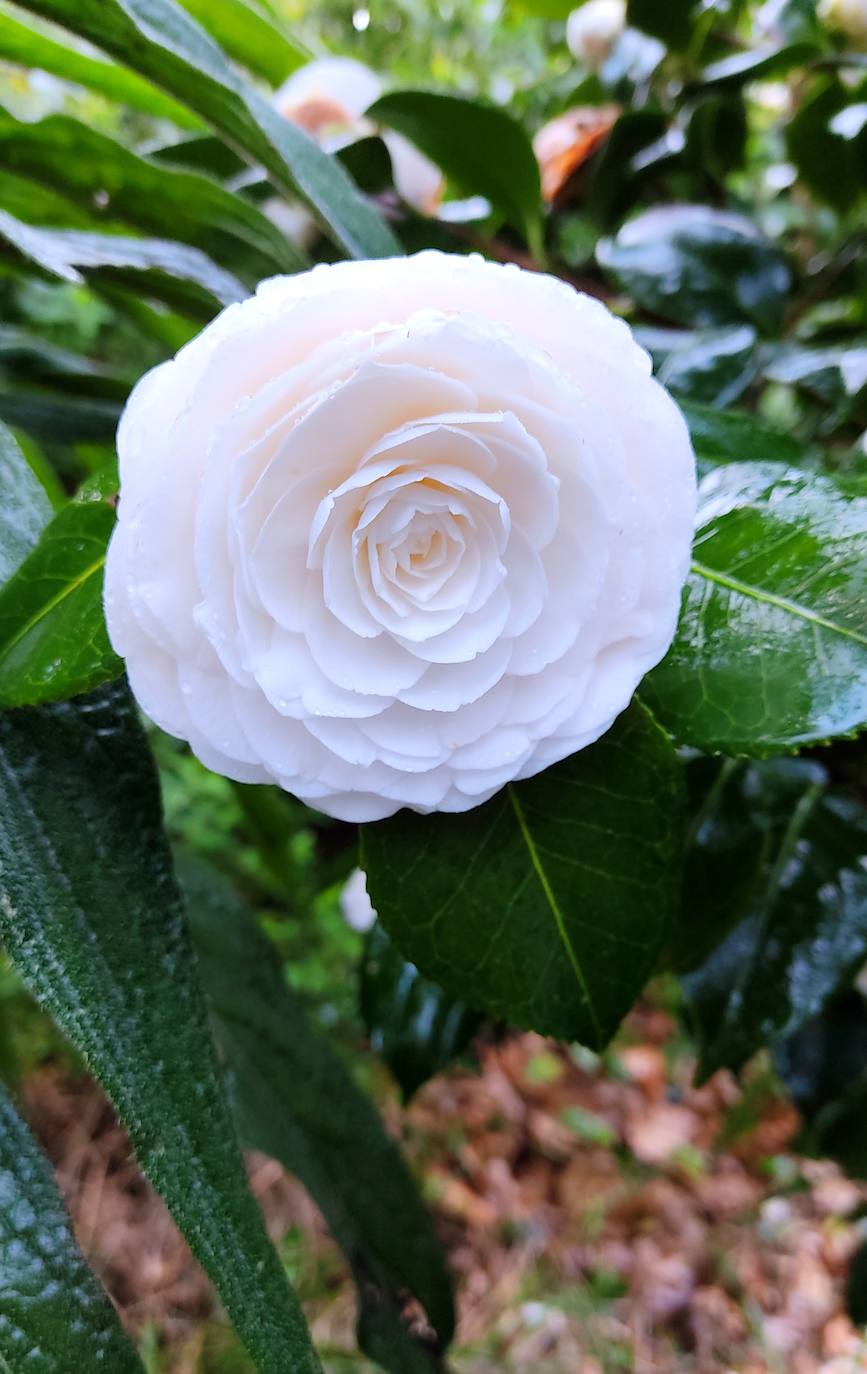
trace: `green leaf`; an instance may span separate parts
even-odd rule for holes
[[[124,105],[155,118],[168,120],[183,128],[201,128],[201,122],[185,105],[171,99],[150,83],[133,72],[99,58],[89,56],[3,13],[0,17],[0,57],[29,69],[36,68],[95,91],[113,103]]]
[[[66,443],[114,441],[122,407],[117,401],[65,392],[61,389],[45,390],[25,385],[15,379],[9,383],[0,382],[0,420],[11,426],[19,428],[35,438],[54,443],[60,438]]]
[[[700,760],[693,764],[706,788],[695,811],[685,877],[685,909],[680,939],[682,982],[701,1039],[700,1075],[705,1078],[721,1067],[738,1068],[762,1045],[790,1036],[821,1011],[830,998],[856,974],[867,954],[867,812],[857,803],[831,790],[826,770],[814,762],[782,759],[756,764]]]
[[[668,388],[681,396],[719,408],[727,406],[740,397],[753,380],[758,370],[757,335],[749,324],[724,328],[675,334],[658,367],[658,379]]]
[[[8,168],[59,191],[92,213],[96,204],[102,216],[147,233],[164,236],[193,246],[252,286],[267,275],[295,271],[306,265],[303,257],[286,238],[252,203],[216,184],[209,177],[156,164],[133,153],[114,140],[73,119],[57,115],[26,125],[0,110],[0,160]]]
[[[814,58],[819,50],[813,42],[797,42],[783,45],[775,44],[736,53],[711,64],[701,73],[701,82],[706,85],[740,85],[744,83],[782,77],[795,67],[803,66]]]
[[[816,195],[842,212],[848,211],[863,197],[867,180],[867,126],[856,137],[847,138],[834,131],[831,123],[859,97],[834,76],[823,76],[815,82],[785,128],[788,155],[806,186]]]
[[[781,326],[784,307],[793,282],[785,255],[749,221],[741,215],[697,205],[674,205],[652,208],[625,224],[615,238],[602,240],[597,248],[597,260],[640,305],[653,313],[692,327],[752,323],[763,333],[774,333]]]
[[[797,1147],[805,1152],[836,1159],[851,1177],[867,1179],[867,1005],[862,995],[853,987],[831,1002],[820,1015],[809,1021],[774,1049],[774,1063],[802,1116],[803,1128]]]
[[[360,1297],[359,1338],[363,1348],[393,1374],[432,1374],[440,1368],[438,1356],[451,1338],[454,1318],[450,1283],[430,1221],[397,1148],[385,1131],[373,1104],[359,1089],[323,1035],[312,1026],[285,980],[272,948],[227,882],[200,863],[186,859],[181,867],[202,974],[211,1005],[216,1035],[223,1049],[240,1135],[248,1145],[269,1154],[298,1176],[316,1201],[352,1267]],[[399,1316],[407,1293],[423,1306],[431,1331],[415,1337]]]
[[[681,838],[681,768],[671,745],[644,707],[634,703],[598,742],[533,779],[509,786],[485,805],[462,815],[400,813],[387,821],[361,829],[361,848],[370,896],[379,918],[403,955],[454,996],[527,1028],[600,1047],[606,1043],[648,978],[676,906]]]
[[[422,977],[413,964],[407,962],[395,947],[384,928],[378,922],[370,929],[365,945],[361,984],[361,1012],[370,1036],[372,1049],[384,1059],[396,1077],[405,1099],[409,1098],[424,1082],[454,1061],[467,1048],[480,1025],[481,1016],[464,1003],[453,999],[438,985]]]
[[[661,111],[653,108],[626,110],[617,121],[599,153],[593,160],[588,200],[591,212],[600,224],[607,226],[620,218],[636,193],[640,180],[633,163],[665,133],[666,120]]]
[[[183,6],[212,36],[232,58],[274,86],[280,85],[290,73],[310,60],[312,55],[289,36],[283,26],[249,0],[181,0]]]
[[[693,170],[704,178],[711,177],[721,184],[733,170],[743,166],[747,151],[748,128],[746,105],[739,91],[711,92],[699,100],[688,114],[685,130],[685,160]]]
[[[44,274],[77,284],[93,279],[124,284],[135,281],[145,293],[208,320],[218,307],[244,299],[248,292],[237,279],[215,264],[197,249],[167,240],[122,237],[85,231],[38,228],[15,219],[0,209],[0,249],[17,261],[36,266]]]
[[[113,686],[71,703],[8,712],[0,716],[0,936],[24,981],[84,1057],[107,1091],[130,1134],[142,1168],[164,1199],[215,1287],[260,1374],[312,1374],[319,1369],[301,1315],[247,1186],[206,1020],[206,1009],[161,822],[158,782],[136,709],[125,687]]]
[[[375,209],[362,198],[339,162],[325,154],[308,136],[280,115],[258,91],[240,77],[218,46],[174,0],[22,0],[23,7],[65,26],[127,64],[187,104],[253,164],[264,166],[282,190],[301,194],[317,210],[337,242],[355,257],[379,257],[400,253],[400,246]]]
[[[627,0],[627,23],[659,39],[671,48],[686,48],[690,42],[693,30],[694,16],[699,0]]]
[[[412,90],[392,91],[375,102],[368,112],[370,118],[403,134],[468,193],[484,195],[525,236],[535,255],[540,256],[542,243],[540,174],[532,145],[522,126],[503,109],[459,96]]]
[[[40,335],[18,327],[0,325],[0,371],[18,380],[62,388],[73,394],[78,393],[123,402],[135,381],[135,376],[124,375],[103,364],[53,344]]]
[[[116,519],[113,507],[100,500],[72,501],[57,513],[44,530],[38,543],[0,592],[0,708],[34,705],[75,696],[119,675],[123,665],[109,644],[102,604],[103,575],[107,544]]]
[[[0,489],[2,496],[0,503],[0,586],[6,582],[19,566],[36,543],[43,528],[51,518],[51,505],[47,495],[8,429],[0,423]]]
[[[0,1088],[0,1367],[12,1374],[69,1374],[73,1370],[104,1369],[109,1374],[143,1374],[143,1368],[108,1298],[84,1262],[48,1162],[4,1092]]]
[[[680,623],[670,655],[646,678],[642,693],[662,723],[681,742],[706,751],[762,757],[854,732],[867,723],[867,487],[856,481],[798,471],[771,463],[739,463],[711,470],[700,484],[698,522],[692,569],[685,591]]]
[[[797,466],[811,461],[811,451],[790,435],[769,426],[748,413],[730,409],[722,411],[694,402],[682,400],[680,404],[688,425],[695,452],[700,463],[708,464],[746,462],[774,462]]]

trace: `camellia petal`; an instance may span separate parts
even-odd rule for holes
[[[275,781],[322,811],[348,820],[375,820],[400,809],[461,811],[480,804],[512,778],[527,777],[599,737],[625,707],[642,676],[664,655],[673,636],[691,545],[695,496],[694,459],[683,419],[624,323],[556,279],[475,258],[428,252],[411,258],[339,264],[264,283],[253,298],[228,310],[134,389],[119,429],[121,500],[107,563],[105,604],[109,632],[143,708],[165,728],[185,739],[208,766],[244,781]]]

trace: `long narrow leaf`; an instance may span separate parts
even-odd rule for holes
[[[77,284],[93,276],[118,283],[136,282],[145,293],[207,321],[219,306],[243,299],[247,293],[240,281],[194,248],[163,239],[139,239],[74,230],[47,229],[25,224],[0,209],[0,252],[20,263],[32,264],[43,273]]]
[[[175,101],[154,86],[131,71],[100,58],[95,58],[40,32],[6,14],[0,14],[0,57],[29,69],[35,68],[94,91],[111,101],[131,108],[156,118],[168,120],[182,128],[199,129],[202,122],[184,105]]]
[[[308,61],[312,55],[290,36],[281,23],[246,0],[181,0],[183,6],[215,39],[230,56],[254,73],[262,77],[273,86],[277,86],[294,70]]]
[[[182,906],[162,828],[157,777],[133,702],[124,686],[114,686],[71,703],[9,712],[0,717],[0,936],[24,980],[87,1060],[128,1128],[142,1168],[165,1199],[220,1296],[260,1374],[312,1374],[319,1369],[301,1314],[248,1188],[218,1070]]]
[[[65,26],[181,99],[251,161],[266,167],[277,185],[293,194],[299,192],[316,209],[335,240],[355,257],[379,257],[399,253],[399,245],[379,215],[361,195],[339,162],[322,152],[309,137],[284,118],[236,72],[215,42],[174,0],[23,0],[23,7]]]
[[[250,201],[234,194],[207,177],[188,171],[159,165],[128,150],[122,144],[72,118],[54,115],[34,124],[19,121],[0,110],[0,160],[6,168],[63,193],[75,204],[91,212],[97,204],[103,217],[143,232],[182,242],[201,250],[222,267],[242,277],[251,286],[270,274],[295,271],[306,264],[302,256],[281,231]]]
[[[399,1152],[385,1132],[372,1102],[360,1091],[330,1045],[310,1023],[281,973],[270,946],[226,881],[200,863],[186,859],[180,870],[189,903],[191,923],[218,1038],[224,1051],[240,1134],[246,1143],[277,1158],[302,1180],[317,1202],[350,1263],[360,1292],[359,1339],[364,1349],[392,1374],[432,1374],[441,1368],[440,1355],[451,1336],[454,1320],[450,1282],[431,1225]],[[429,1327],[415,1334],[401,1320],[403,1293],[411,1294],[425,1309]]]
[[[47,1161],[5,1093],[0,1088],[0,1367],[11,1374],[65,1374],[75,1370],[103,1369],[110,1374],[143,1374],[142,1366],[108,1298],[86,1266]]]

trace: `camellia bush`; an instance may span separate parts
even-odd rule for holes
[[[257,1372],[304,1374],[321,1366],[245,1178],[240,1147],[264,1150],[301,1178],[321,1210],[357,1281],[359,1346],[389,1374],[443,1371],[454,1324],[451,1280],[410,1174],[367,1097],[283,977],[274,946],[225,874],[167,843],[152,745],[170,734],[234,786],[258,833],[265,865],[299,816],[324,843],[352,923],[368,926],[361,1009],[406,1093],[463,1051],[486,1019],[603,1049],[653,974],[676,976],[702,1079],[768,1050],[804,1117],[804,1145],[867,1177],[867,835],[861,731],[867,724],[867,15],[864,0],[586,0],[527,0],[505,12],[497,43],[525,78],[499,91],[493,70],[447,89],[406,88],[389,71],[306,51],[266,0],[29,0],[0,14],[0,59],[76,83],[78,106],[33,120],[0,110],[0,574],[0,936],[16,972],[106,1090],[148,1175],[210,1278]],[[0,1101],[0,1365],[14,1372],[141,1371],[140,1358],[78,1250],[49,1170],[10,1099]]]

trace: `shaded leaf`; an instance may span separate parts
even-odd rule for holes
[[[72,697],[120,674],[123,665],[108,641],[102,602],[103,574],[107,544],[116,519],[113,508],[101,500],[72,501],[59,511],[43,531],[38,543],[0,592],[0,709],[35,704]]]
[[[73,1370],[104,1369],[111,1374],[143,1374],[143,1368],[109,1300],[84,1262],[48,1162],[4,1092],[0,1087],[0,1365],[9,1374],[66,1374]]]
[[[200,863],[186,859],[181,867],[203,978],[210,1000],[216,1034],[224,1052],[239,1132],[248,1145],[269,1154],[298,1176],[318,1204],[353,1270],[360,1297],[359,1338],[363,1348],[393,1374],[431,1374],[440,1367],[438,1356],[451,1337],[454,1322],[450,1281],[430,1222],[397,1147],[388,1136],[371,1101],[362,1093],[322,1034],[312,1026],[282,974],[271,947],[226,881]],[[432,1330],[418,1340],[400,1319],[403,1292],[411,1293],[423,1306]]]
[[[702,71],[701,80],[706,85],[739,85],[746,82],[783,76],[795,67],[804,65],[817,55],[819,50],[814,43],[802,41],[783,45],[773,44],[736,53],[711,64]]]
[[[630,197],[640,183],[634,161],[661,137],[666,127],[666,119],[658,109],[626,110],[616,122],[609,138],[596,157],[593,167],[588,199],[591,212],[605,227],[620,216],[630,202]]]
[[[841,987],[847,985],[867,957],[867,813],[862,806],[830,789],[827,772],[816,762],[782,759],[756,764],[698,760],[707,788],[696,811],[686,868],[684,921],[680,941],[682,981],[700,1037],[700,1075],[705,1078],[720,1067],[739,1068],[760,1046],[792,1035],[820,1011]]]
[[[63,25],[129,65],[188,105],[249,160],[266,168],[282,190],[297,191],[314,206],[339,243],[352,255],[363,257],[389,256],[400,251],[399,245],[375,209],[362,198],[339,163],[322,151],[311,139],[272,108],[268,101],[238,75],[217,45],[174,0],[23,0],[23,7]]]
[[[645,679],[644,697],[677,740],[706,751],[763,757],[853,732],[867,723],[867,489],[857,481],[808,473],[770,463],[745,463],[716,468],[700,484],[698,523],[693,562],[674,645],[664,662]]]
[[[700,0],[627,0],[627,22],[659,39],[673,49],[688,47],[692,34],[694,15]]]
[[[743,462],[777,462],[797,466],[803,463],[812,463],[812,452],[791,436],[764,423],[751,414],[731,409],[720,411],[690,400],[681,400],[680,404],[688,425],[696,455],[700,463],[707,464]]]
[[[658,362],[658,378],[666,387],[684,397],[716,407],[726,407],[741,396],[758,372],[757,335],[749,324],[719,329],[689,332],[669,331],[649,331],[638,336]]]
[[[19,566],[36,543],[43,528],[51,518],[52,510],[48,496],[7,428],[0,423],[0,489],[2,496],[0,503],[0,585],[4,584]]]
[[[0,157],[6,167],[52,187],[90,211],[98,204],[101,215],[139,230],[189,244],[252,285],[270,274],[295,271],[306,264],[303,256],[252,203],[214,183],[211,178],[175,168],[160,166],[127,150],[120,143],[71,118],[57,115],[27,125],[0,111]]]
[[[845,137],[832,127],[835,120],[858,97],[834,76],[825,76],[816,80],[787,125],[785,132],[788,155],[806,186],[816,195],[841,211],[846,211],[862,197],[867,183],[867,126],[852,138]]]
[[[464,1003],[453,999],[441,987],[420,975],[415,966],[407,962],[395,947],[384,928],[377,922],[370,930],[365,943],[361,980],[361,1013],[370,1036],[372,1049],[384,1059],[396,1077],[405,1099],[410,1097],[424,1082],[454,1061],[468,1047],[481,1022],[480,1015]]]
[[[214,1285],[260,1374],[311,1374],[319,1369],[302,1317],[249,1192],[217,1066],[180,897],[162,829],[157,777],[133,701],[120,684],[73,702],[0,714],[0,935],[23,980],[84,1057],[108,1093],[130,1134],[143,1170],[163,1197]]]
[[[667,739],[643,707],[634,703],[600,741],[533,779],[509,786],[486,804],[463,815],[404,813],[361,830],[361,861],[377,915],[403,955],[453,995],[517,1024],[598,1047],[606,1043],[647,979],[675,908],[681,837],[681,768]]]
[[[791,272],[784,254],[744,216],[699,205],[674,205],[652,208],[625,224],[614,239],[601,240],[597,248],[598,261],[640,305],[656,314],[694,327],[752,323],[762,332],[773,333],[781,324],[783,311],[792,283]]]
[[[34,265],[46,274],[75,284],[94,277],[120,283],[134,281],[147,294],[207,320],[223,305],[244,299],[248,292],[237,279],[215,264],[197,249],[167,240],[124,237],[85,231],[38,228],[15,219],[0,209],[0,249],[19,261]]]
[[[464,190],[487,197],[516,228],[523,231],[533,251],[539,255],[542,240],[540,176],[531,142],[521,125],[504,110],[463,97],[422,91],[392,91],[376,101],[369,111],[370,118],[403,134]]]
[[[83,53],[18,21],[5,12],[0,17],[0,57],[29,69],[36,68],[94,91],[111,101],[137,110],[152,117],[170,121],[183,128],[200,128],[202,122],[185,105],[173,100],[149,82],[128,69]]]
[[[113,442],[122,408],[118,401],[66,392],[59,388],[49,390],[23,385],[18,379],[7,383],[0,382],[0,419],[9,425],[20,428],[37,439],[54,443],[59,441],[69,444],[80,442]]]

